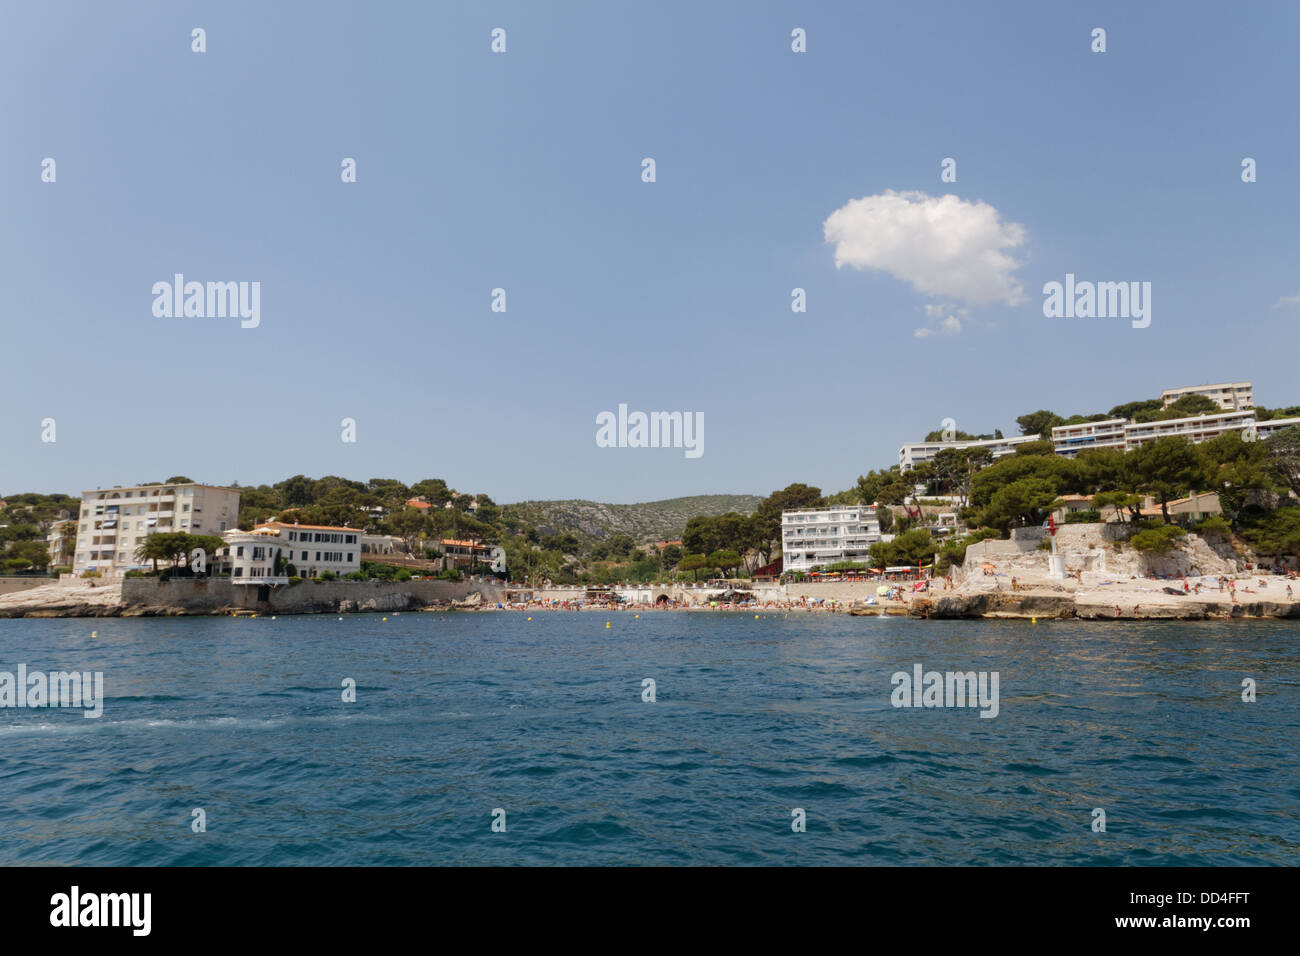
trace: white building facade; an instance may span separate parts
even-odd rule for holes
[[[1180,398],[1189,395],[1200,395],[1216,402],[1225,411],[1234,411],[1253,410],[1253,391],[1251,382],[1235,382],[1167,389],[1162,392],[1160,397],[1163,407],[1167,408]]]
[[[856,505],[817,509],[784,511],[782,515],[783,572],[806,571],[840,562],[866,563],[869,559],[869,545],[885,539],[881,532],[874,506]]]
[[[90,490],[82,493],[73,573],[93,570],[111,575],[126,570],[151,567],[151,562],[139,561],[134,553],[148,535],[159,532],[181,532],[217,535],[236,527],[241,497],[237,489],[193,483],[132,486]]]
[[[223,571],[228,568],[231,581],[238,584],[284,584],[292,575],[311,579],[329,571],[339,576],[360,570],[362,530],[348,527],[320,526],[267,522],[247,531],[233,531],[223,535],[227,545],[219,556]]]
[[[1128,419],[1117,418],[1080,424],[1057,426],[1052,429],[1052,440],[1055,453],[1060,456],[1071,457],[1080,451],[1098,448],[1113,448],[1122,451],[1126,448],[1125,428],[1129,423]]]
[[[924,461],[932,460],[943,449],[988,448],[995,459],[1014,452],[1017,445],[1040,440],[1040,436],[1036,434],[999,439],[928,442],[912,443],[901,445],[899,452],[900,471],[905,472]]]
[[[1228,431],[1256,429],[1254,411],[1243,411],[1181,418],[1141,423],[1131,422],[1125,428],[1125,449],[1131,450],[1162,437],[1176,436],[1185,438],[1195,443],[1211,440]]]

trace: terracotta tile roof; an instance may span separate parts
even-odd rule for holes
[[[308,530],[362,533],[362,529],[340,526],[322,526],[276,521],[274,522],[264,522],[255,526],[254,530],[266,528],[304,529]]]

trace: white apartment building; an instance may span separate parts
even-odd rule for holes
[[[1300,425],[1300,417],[1293,417],[1256,422],[1256,436],[1258,440],[1263,440],[1278,432],[1294,426]]]
[[[874,506],[856,505],[782,512],[782,547],[784,572],[805,571],[843,561],[868,562],[870,545],[883,539]]]
[[[237,584],[285,584],[290,576],[315,577],[326,571],[341,575],[360,570],[362,530],[344,527],[304,525],[279,522],[265,522],[248,531],[233,530],[223,535],[227,545],[219,555],[219,566],[223,571],[228,568],[231,581]]]
[[[1122,451],[1126,448],[1125,428],[1130,422],[1122,417],[1101,421],[1072,425],[1057,426],[1052,429],[1052,439],[1055,454],[1070,457],[1083,450],[1098,448],[1115,448]]]
[[[1248,429],[1256,425],[1253,410],[1139,423],[1129,423],[1125,428],[1125,450],[1131,450],[1161,437],[1178,436],[1186,438],[1195,443],[1211,440],[1228,431]]]
[[[1163,407],[1167,408],[1180,398],[1189,395],[1200,395],[1215,400],[1224,411],[1235,411],[1250,410],[1254,408],[1252,386],[1251,382],[1237,382],[1165,389],[1160,396]]]
[[[46,537],[47,546],[50,556],[50,565],[54,567],[73,567],[74,553],[65,552],[64,547],[63,530],[68,524],[77,525],[77,519],[71,518],[53,522]]]
[[[73,573],[93,570],[110,574],[126,570],[151,567],[151,563],[136,560],[135,551],[148,535],[158,532],[182,532],[218,535],[236,526],[241,495],[237,489],[192,483],[169,485],[157,484],[89,490],[82,493]]]
[[[1003,439],[927,442],[903,444],[899,451],[900,470],[906,472],[919,463],[933,459],[943,449],[988,448],[995,459],[1014,452],[1017,445],[1040,440],[1040,436],[1036,434]]]

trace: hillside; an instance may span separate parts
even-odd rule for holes
[[[700,495],[634,504],[609,504],[583,500],[529,501],[503,506],[503,517],[516,519],[549,534],[570,532],[584,542],[606,539],[619,534],[626,534],[638,543],[680,538],[689,518],[699,515],[712,516],[733,511],[750,514],[763,499],[755,495],[723,495]]]

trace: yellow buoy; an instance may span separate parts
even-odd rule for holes
[[[388,619],[387,617],[383,617],[382,620],[382,621],[386,622]]]
[[[639,614],[635,614],[635,619],[639,619]]]
[[[532,619],[530,615],[527,619],[529,621],[533,620]]]
[[[611,623],[607,621],[605,625],[606,628],[610,628],[611,627]]]
[[[1036,617],[1031,617],[1031,623],[1036,625],[1037,621]]]
[[[92,639],[97,638],[98,631],[92,631],[91,636]]]
[[[758,614],[754,614],[756,615],[754,616],[756,620],[759,619],[759,615]]]

